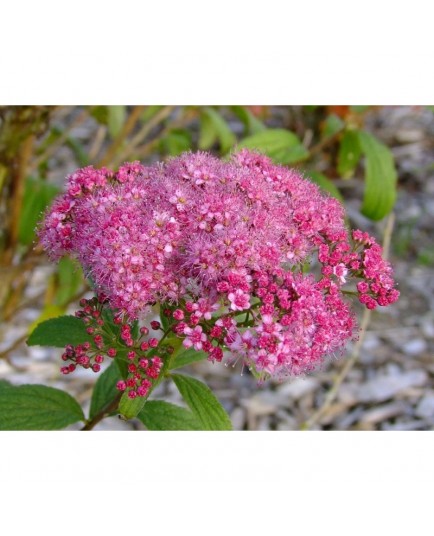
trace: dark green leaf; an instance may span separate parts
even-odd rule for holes
[[[218,400],[209,388],[205,384],[198,380],[188,376],[177,374],[171,376],[183,398],[194,414],[200,422],[202,430],[232,430],[232,425],[229,417],[224,409]]]
[[[93,106],[91,109],[91,116],[94,117],[97,122],[104,125],[107,125],[108,121],[108,106],[100,105],[98,106]]]
[[[337,169],[340,176],[345,179],[350,179],[353,175],[361,156],[361,150],[357,131],[351,130],[347,130],[344,134],[341,140],[339,149]]]
[[[388,148],[369,133],[360,131],[358,134],[360,146],[366,157],[365,168],[365,188],[363,204],[361,210],[364,215],[375,221],[379,220],[386,216],[393,208],[396,198],[396,188],[397,174],[392,153]]]
[[[86,326],[82,320],[74,316],[62,316],[47,320],[37,325],[27,341],[28,346],[38,345],[45,346],[63,347],[69,344],[75,345],[83,343],[87,341],[92,342],[92,337],[86,331]]]
[[[58,430],[76,422],[84,419],[83,411],[77,401],[66,392],[42,385],[21,385],[0,390],[0,430]]]
[[[117,136],[120,132],[124,124],[126,117],[126,106],[122,105],[109,105],[108,108],[108,129],[110,134],[113,138]]]
[[[109,367],[100,375],[95,385],[92,396],[90,405],[89,418],[92,419],[95,415],[101,411],[115,399],[119,392],[116,388],[117,383],[121,377],[118,368],[115,363],[111,363]]]
[[[196,351],[193,347],[182,352],[177,354],[173,360],[170,365],[170,370],[174,370],[185,366],[195,362],[201,361],[207,358],[207,353],[200,351]]]
[[[182,431],[201,430],[201,425],[197,418],[188,410],[179,406],[163,401],[156,400],[154,401],[148,401],[137,416],[148,430],[157,431]]]
[[[236,148],[246,148],[259,151],[268,155],[277,163],[288,164],[301,161],[307,158],[309,154],[305,147],[301,143],[298,137],[293,132],[282,129],[268,129],[243,139]]]
[[[19,239],[20,243],[27,245],[31,244],[35,238],[35,229],[37,224],[42,218],[43,212],[53,199],[60,191],[59,187],[41,180],[30,178],[26,180],[22,207],[19,224]]]
[[[343,198],[341,194],[338,189],[332,181],[323,174],[318,172],[312,171],[308,171],[306,174],[308,178],[318,185],[321,189],[328,193],[343,203]]]
[[[201,117],[201,127],[198,144],[200,149],[209,149],[217,139],[219,141],[222,153],[226,153],[233,146],[236,141],[235,136],[224,119],[218,111],[210,107],[205,107],[202,112]]]

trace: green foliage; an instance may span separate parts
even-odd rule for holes
[[[69,344],[76,345],[81,344],[87,341],[91,342],[92,338],[86,331],[86,327],[82,320],[74,316],[68,315],[47,320],[38,324],[27,340],[29,346],[39,345],[57,347],[63,347]]]
[[[170,364],[170,370],[174,370],[185,366],[193,363],[201,361],[207,358],[207,354],[202,351],[196,351],[193,347],[180,353],[178,353]]]
[[[161,140],[160,148],[160,152],[165,155],[176,156],[182,153],[191,149],[192,145],[192,138],[191,134],[188,130],[184,129],[175,129],[170,131],[168,135]]]
[[[147,400],[146,397],[139,396],[133,399],[129,398],[127,392],[124,392],[122,396],[120,401],[118,410],[121,415],[126,419],[130,419],[136,417],[145,405]]]
[[[299,139],[293,132],[282,129],[267,129],[245,138],[238,144],[237,149],[246,148],[259,151],[264,153],[271,157],[276,163],[289,164],[302,161],[310,155]]]
[[[361,150],[357,131],[351,130],[346,130],[341,140],[339,149],[338,158],[337,169],[340,176],[345,179],[351,178],[354,174],[356,168],[361,156]]]
[[[172,374],[171,376],[180,393],[187,404],[200,423],[203,430],[232,430],[232,424],[228,415],[218,400],[209,388],[205,384],[198,380],[189,376],[177,374]]]
[[[111,363],[109,367],[100,375],[94,387],[92,395],[89,413],[89,419],[91,419],[113,401],[120,392],[115,388],[117,383],[120,378],[119,370],[115,363]]]
[[[365,189],[363,203],[361,211],[366,216],[373,220],[379,220],[386,216],[393,208],[396,198],[396,190],[397,174],[392,153],[387,147],[370,134],[364,131],[358,131],[358,137],[361,149],[366,158],[365,169]]]
[[[107,107],[107,120],[108,128],[109,132],[112,137],[116,137],[121,131],[126,119],[126,106],[122,105],[112,105]]]
[[[179,406],[164,401],[157,400],[153,401],[148,401],[144,407],[137,416],[141,422],[145,425],[148,430],[155,431],[184,431],[201,430],[201,425],[198,419],[194,416],[192,412]]]
[[[233,133],[225,120],[217,110],[211,107],[205,107],[202,111],[201,116],[199,140],[198,145],[199,149],[205,150],[209,149],[217,142],[219,143],[222,153],[228,152],[235,143],[236,139]]]
[[[42,217],[45,209],[51,202],[55,196],[59,193],[60,189],[56,186],[40,179],[28,178],[25,183],[25,187],[22,207],[19,224],[19,242],[24,245],[29,245],[33,243],[35,239],[35,228]]]
[[[241,120],[244,125],[245,129],[245,135],[254,134],[266,129],[265,125],[258,119],[244,106],[231,106],[230,108],[233,113]]]
[[[0,430],[59,430],[79,421],[84,421],[84,413],[76,400],[64,391],[42,385],[23,385],[21,386],[11,386],[0,388]]]
[[[344,129],[345,123],[340,117],[334,114],[331,114],[326,118],[322,134],[324,138],[327,138],[333,136]]]
[[[63,257],[58,263],[57,276],[57,290],[54,301],[55,305],[62,307],[67,305],[71,299],[75,296],[82,285],[84,280],[82,269],[78,262],[67,257]]]
[[[340,192],[333,182],[329,179],[323,174],[318,172],[312,171],[308,171],[305,176],[318,185],[323,191],[329,194],[337,199],[342,202],[343,200],[342,196]]]

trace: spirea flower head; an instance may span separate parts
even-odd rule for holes
[[[327,355],[340,351],[355,332],[355,318],[342,291],[343,285],[356,278],[360,302],[370,309],[395,302],[400,294],[394,288],[391,265],[381,258],[381,247],[365,233],[354,231],[350,237],[344,223],[344,209],[338,201],[323,193],[297,171],[273,164],[266,156],[243,149],[226,162],[206,153],[186,153],[165,163],[146,167],[137,162],[125,164],[116,172],[86,167],[69,176],[67,192],[55,201],[40,229],[40,240],[53,261],[67,254],[77,258],[98,293],[103,293],[112,309],[127,322],[144,316],[155,303],[170,304],[174,331],[187,348],[206,351],[212,361],[221,361],[224,352],[230,352],[264,376],[280,376],[313,370]],[[306,263],[319,266],[318,276],[305,274]]]

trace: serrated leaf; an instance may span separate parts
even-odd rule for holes
[[[84,420],[84,415],[82,409],[76,400],[66,392],[42,385],[23,385],[10,387],[0,390],[0,430],[60,430],[73,423]]]
[[[120,132],[124,124],[126,117],[126,106],[122,105],[111,105],[107,107],[108,115],[108,120],[107,118],[109,132],[112,137],[116,137]]]
[[[372,135],[363,131],[359,131],[358,136],[361,149],[366,156],[365,169],[365,186],[363,203],[361,211],[364,215],[373,220],[378,221],[384,217],[392,210],[396,200],[396,189],[397,175],[393,155],[389,149]]]
[[[225,120],[218,111],[210,107],[205,107],[202,112],[201,117],[201,122],[198,146],[201,149],[209,149],[217,139],[220,144],[221,151],[225,153],[233,146],[236,141],[236,138]]]
[[[116,385],[121,376],[115,363],[111,363],[109,367],[100,375],[94,387],[92,395],[89,413],[89,419],[91,419],[113,401],[119,393]]]
[[[307,171],[306,176],[320,187],[323,191],[328,193],[343,203],[343,198],[340,192],[333,182],[327,177],[323,174],[318,172],[312,171]]]
[[[144,407],[137,416],[141,422],[145,425],[148,430],[155,431],[184,431],[201,430],[201,424],[191,411],[177,405],[163,401],[153,400],[146,403]]]
[[[207,353],[200,351],[196,351],[193,347],[182,352],[177,354],[171,362],[169,369],[174,370],[196,362],[201,361],[207,358]]]
[[[357,131],[351,130],[347,130],[343,135],[340,143],[338,155],[337,170],[340,176],[344,179],[348,179],[352,177],[359,161],[361,156],[361,150]]]
[[[305,159],[310,155],[299,139],[293,132],[282,129],[268,129],[243,139],[238,145],[236,149],[246,148],[259,151],[268,155],[277,163],[288,164],[301,161]]]
[[[51,319],[56,318],[62,315],[65,311],[64,307],[59,306],[51,303],[49,303],[44,305],[44,306],[38,317],[29,325],[27,331],[29,335],[35,330],[38,325],[44,321]]]
[[[35,230],[38,223],[41,219],[46,208],[60,191],[58,187],[45,181],[37,179],[30,178],[26,180],[25,185],[22,208],[20,215],[19,228],[19,240],[21,244],[30,245],[35,239]]]
[[[44,346],[63,347],[69,344],[75,345],[93,341],[92,338],[86,331],[86,326],[81,319],[71,315],[67,315],[47,320],[38,324],[27,340],[29,346],[39,345]]]
[[[178,374],[173,374],[171,376],[183,398],[201,424],[202,430],[232,430],[232,424],[228,415],[218,400],[209,388],[202,382],[192,377]]]

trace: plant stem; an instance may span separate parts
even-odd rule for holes
[[[93,429],[99,422],[111,413],[117,409],[120,400],[122,395],[121,391],[118,395],[99,412],[91,419],[87,421],[85,425],[80,431],[89,431]]]

